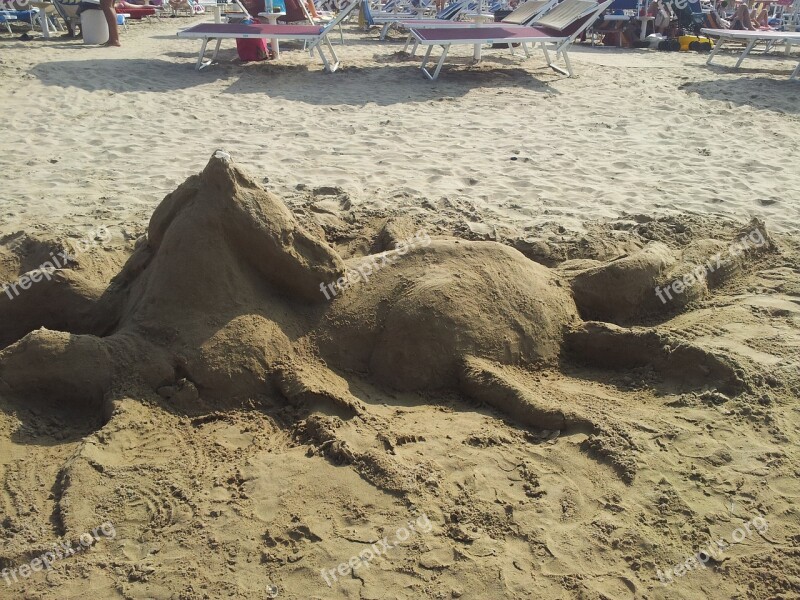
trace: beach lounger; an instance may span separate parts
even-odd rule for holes
[[[530,0],[521,5],[496,24],[516,26],[532,25],[550,9],[557,4],[559,0]],[[412,19],[395,22],[397,26],[407,29],[462,28],[485,26],[488,24],[469,21],[454,21],[431,19]]]
[[[537,21],[535,26],[525,27],[498,24],[478,27],[464,28],[411,29],[412,34],[420,45],[428,47],[420,67],[424,75],[431,80],[437,79],[451,46],[458,45],[506,44],[513,50],[513,44],[520,44],[526,56],[530,56],[527,44],[540,44],[544,53],[547,64],[554,70],[570,77],[574,74],[568,54],[569,48],[577,36],[589,27],[610,4],[614,0],[605,0],[599,3],[594,0],[564,0]],[[443,51],[433,74],[426,67],[434,46],[441,46]],[[548,44],[556,54],[555,58],[562,57],[566,65],[566,70],[554,65],[548,50]]]
[[[11,14],[7,12],[0,11],[0,23],[5,24],[7,29],[8,33],[12,33],[12,30],[10,26],[10,21],[16,21],[17,19],[16,15]]]
[[[325,72],[335,72],[341,63],[328,37],[329,33],[341,22],[348,17],[359,4],[361,0],[355,0],[340,12],[326,27],[310,26],[250,24],[226,24],[204,23],[178,32],[177,37],[187,39],[201,39],[202,44],[196,66],[197,70],[210,66],[216,58],[223,39],[238,39],[259,38],[273,40],[292,40],[305,42],[311,55],[317,51],[323,63]],[[210,59],[205,60],[205,53],[209,40],[216,40],[216,46]],[[331,57],[330,61],[323,51],[323,45],[327,47]]]
[[[787,49],[793,44],[800,44],[800,32],[758,31],[715,29],[704,29],[700,30],[705,34],[712,37],[719,38],[707,60],[707,64],[711,64],[713,59],[726,42],[735,41],[746,42],[746,46],[734,67],[738,69],[744,60],[757,43],[762,42],[769,44],[787,44]],[[790,76],[791,80],[797,79],[800,72],[800,61]]]
[[[78,28],[80,27],[80,17],[77,13],[79,6],[81,0],[54,0],[53,3],[57,12],[67,25],[68,29],[74,32]]]
[[[498,23],[503,25],[518,26],[523,26],[535,23],[536,19],[540,18],[550,9],[557,4],[559,0],[530,0],[520,5]],[[471,28],[487,26],[486,23],[463,21],[440,21],[428,19],[420,20],[401,21],[397,23],[399,28],[412,29],[459,28]],[[410,53],[413,57],[419,45],[410,32],[403,51],[407,51],[409,44],[413,42],[413,46]]]

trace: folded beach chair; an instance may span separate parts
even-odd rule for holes
[[[426,77],[432,80],[437,79],[451,46],[458,45],[506,44],[513,50],[513,44],[520,44],[526,56],[530,55],[526,44],[540,44],[548,65],[554,70],[570,77],[574,74],[567,51],[578,35],[588,28],[614,0],[605,0],[598,3],[594,0],[564,0],[537,20],[534,26],[526,27],[498,24],[478,27],[464,28],[411,29],[412,34],[421,46],[429,46],[421,64],[421,70]],[[434,72],[430,73],[426,67],[434,46],[441,46],[443,51]],[[562,57],[566,65],[566,70],[554,65],[548,50],[548,45],[556,52],[555,58]]]
[[[335,19],[325,27],[309,25],[278,25],[231,23],[220,24],[204,23],[178,32],[177,37],[187,39],[201,39],[202,44],[196,65],[197,70],[210,66],[215,60],[223,39],[240,39],[257,38],[273,40],[292,40],[305,42],[311,55],[317,51],[323,63],[325,72],[335,72],[341,63],[328,37],[329,33],[350,15],[362,0],[354,0],[351,4],[341,10]],[[216,46],[210,59],[205,59],[206,48],[209,40],[216,40]],[[322,49],[323,45],[327,46],[332,60],[328,59]]]
[[[53,0],[53,3],[57,12],[67,25],[68,29],[74,32],[80,27],[80,17],[77,13],[79,5],[81,0]]]
[[[486,1],[488,0],[481,0],[474,6],[461,16],[468,20],[478,20],[481,18],[489,19],[490,22],[494,20],[494,13],[500,10],[503,10],[504,6],[500,0]]]
[[[505,25],[531,25],[547,11],[557,4],[559,0],[530,0],[519,6],[498,23]],[[423,29],[459,27],[472,27],[486,25],[469,21],[464,21],[433,19],[411,19],[398,21],[395,23],[398,27]]]
[[[5,18],[9,20],[15,20],[21,22],[28,23],[33,29],[33,25],[37,22],[39,10],[37,7],[29,10],[20,10],[16,9],[4,10],[2,12]]]
[[[708,58],[706,64],[710,64],[726,42],[735,41],[746,42],[746,45],[734,68],[739,68],[744,60],[759,42],[763,42],[769,46],[775,44],[785,44],[788,50],[793,44],[800,45],[800,32],[758,31],[719,29],[702,29],[702,33],[709,36],[719,38]],[[790,80],[797,79],[800,72],[800,61],[790,76]]]
[[[381,16],[376,16],[371,13],[367,1],[363,5],[363,12],[365,21],[367,28],[375,26],[382,26],[380,39],[384,40],[389,30],[394,26],[401,23],[417,19],[421,23],[424,21],[435,24],[440,24],[444,21],[451,21],[455,22],[458,17],[469,8],[467,0],[459,0],[448,5],[432,19],[424,19],[419,15],[414,15],[407,13],[399,13],[385,14]]]
[[[531,24],[538,18],[542,16],[556,4],[559,0],[530,0],[520,4],[509,14],[498,22],[508,25],[527,25]]]
[[[389,18],[393,17],[412,18],[433,18],[437,11],[433,0],[391,0],[378,9],[368,8],[372,18]]]
[[[10,22],[17,20],[17,17],[9,12],[5,11],[0,11],[0,24],[4,24],[7,29],[8,33],[12,33],[12,30],[10,26]]]
[[[410,18],[417,17],[421,17],[426,13],[430,11],[434,0],[391,0],[383,5],[380,10],[373,10],[370,8],[371,15],[374,17],[380,17],[396,15],[404,15]]]

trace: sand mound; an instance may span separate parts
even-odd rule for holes
[[[711,239],[693,240],[679,250],[674,250],[657,241],[607,264],[592,264],[581,269],[581,261],[561,265],[560,270],[570,275],[573,294],[583,317],[623,324],[631,324],[648,316],[672,314],[707,296],[710,290],[739,275],[746,265],[762,254],[776,251],[775,243],[767,232],[764,222],[754,218],[727,242]]]
[[[372,374],[381,382],[398,389],[428,389],[457,386],[464,359],[469,356],[484,358],[505,364],[528,365],[554,365],[559,358],[564,329],[578,322],[577,312],[566,284],[553,271],[532,262],[516,251],[496,243],[455,242],[451,240],[438,240],[412,249],[395,263],[374,273],[367,282],[362,281],[347,292],[341,301],[333,302],[318,332],[320,348],[328,361],[349,370]],[[350,266],[362,265],[364,259],[357,259]]]

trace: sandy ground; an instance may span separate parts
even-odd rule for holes
[[[298,220],[348,259],[367,254],[392,222],[441,237],[501,242],[550,267],[564,268],[565,259],[616,260],[655,240],[678,252],[692,242],[729,239],[751,217],[762,217],[778,249],[754,258],[685,311],[622,324],[652,325],[690,344],[737,358],[749,386],[737,394],[720,393],[713,384],[686,386],[645,367],[608,371],[571,363],[518,375],[519,384],[562,406],[576,406],[613,425],[626,450],[616,454],[587,432],[526,427],[493,408],[452,391],[394,392],[365,376],[347,375],[350,393],[368,407],[366,414],[337,423],[332,434],[300,409],[263,399],[216,404],[177,382],[173,392],[120,394],[104,411],[21,400],[0,385],[0,567],[14,569],[98,527],[92,548],[54,560],[50,570],[0,582],[0,598],[646,598],[800,598],[798,351],[800,347],[800,168],[799,84],[787,81],[797,56],[751,60],[744,72],[732,72],[733,55],[722,55],[717,68],[707,68],[701,55],[579,48],[573,52],[574,80],[550,72],[539,55],[526,61],[496,50],[478,67],[468,67],[466,50],[437,83],[427,82],[393,44],[348,30],[341,71],[331,75],[288,43],[280,63],[239,65],[229,43],[219,65],[198,74],[193,68],[197,43],[173,38],[192,18],[132,25],[120,49],[86,48],[75,42],[21,42],[0,33],[0,101],[5,108],[0,158],[0,281],[10,282],[41,263],[58,243],[78,251],[73,269],[102,290],[130,257],[156,206],[220,148],[288,205]],[[675,566],[721,538],[724,548],[686,574],[675,576]],[[378,555],[353,570],[336,567],[370,548]],[[381,456],[381,468],[346,456],[345,445],[361,456]],[[0,338],[14,329],[9,313],[2,313]],[[45,371],[53,366],[42,361],[25,367]]]

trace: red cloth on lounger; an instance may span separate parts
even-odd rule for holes
[[[306,0],[285,0],[286,11],[286,15],[278,19],[278,23],[289,23],[305,21],[306,20],[305,13],[302,8],[300,2]]]
[[[115,7],[116,13],[122,13],[129,14],[131,19],[140,20],[145,17],[150,16],[155,14],[156,10],[155,8],[144,6],[137,6],[127,5],[124,3],[116,3]]]

